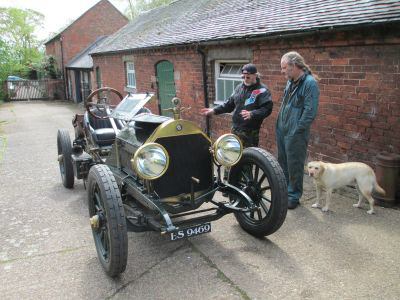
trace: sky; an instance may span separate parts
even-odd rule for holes
[[[52,33],[57,33],[68,24],[75,20],[101,0],[0,0],[0,7],[15,7],[25,9],[32,9],[41,13],[45,16],[43,28],[37,30],[35,33],[39,40],[45,40],[49,38]],[[128,0],[109,0],[119,11],[123,12],[128,5]]]

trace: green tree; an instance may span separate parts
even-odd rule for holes
[[[40,44],[34,33],[35,29],[43,24],[44,16],[36,11],[28,9],[8,8],[0,7],[0,99],[4,98],[2,86],[2,82],[7,79],[8,75],[32,76],[37,74],[33,66],[39,64],[43,61],[44,52],[40,50]]]
[[[2,40],[1,36],[0,39],[0,80],[5,77],[6,77],[8,73],[12,72],[13,69],[15,65],[18,65],[18,62],[13,54],[13,50],[6,42]]]
[[[31,64],[42,60],[43,54],[39,49],[40,44],[37,38],[34,34],[35,29],[43,25],[44,17],[41,13],[29,9],[7,8],[0,7],[0,37],[1,45],[6,52],[5,54],[2,50],[1,56],[8,57],[7,59],[13,62],[16,70],[29,67]]]
[[[126,0],[128,1],[129,5],[125,12],[125,13],[131,21],[132,20],[141,14],[149,10],[162,6],[167,5],[176,0]]]

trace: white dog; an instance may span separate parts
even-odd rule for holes
[[[363,163],[357,162],[351,162],[338,164],[326,163],[318,161],[315,161],[308,163],[308,168],[309,176],[313,177],[316,185],[317,197],[316,203],[311,206],[315,208],[320,207],[320,196],[322,188],[326,189],[326,201],[325,205],[321,210],[325,212],[328,211],[333,189],[341,187],[350,184],[356,183],[359,196],[359,200],[357,204],[353,204],[354,207],[360,207],[363,197],[367,199],[370,205],[370,210],[366,211],[369,215],[374,213],[374,200],[371,195],[372,191],[374,190],[379,193],[384,195],[386,193],[377,183],[375,174],[371,167]]]

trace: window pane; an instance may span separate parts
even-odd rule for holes
[[[128,76],[128,86],[135,87],[135,77],[134,73],[129,73]]]
[[[126,68],[130,71],[134,71],[134,64],[132,63],[128,63],[128,68]]]
[[[221,73],[225,65],[224,63],[220,63],[219,66],[219,73]]]
[[[226,98],[227,98],[232,95],[234,87],[233,86],[233,81],[231,80],[225,80],[225,94]]]
[[[241,67],[239,66],[241,65],[233,65],[231,69],[229,74],[233,75],[238,74],[240,74]]]
[[[132,78],[131,79],[131,74],[128,73],[127,77],[128,79],[128,86],[131,86],[131,82]]]
[[[229,71],[231,67],[230,65],[225,65],[221,72],[222,76],[224,74],[229,74]]]
[[[236,78],[237,80],[240,79],[241,73],[241,68],[242,66],[238,64],[225,64],[221,71],[219,75],[219,77],[228,78]]]
[[[226,100],[225,99],[224,94],[224,80],[218,79],[217,82],[217,100],[222,101]]]
[[[130,62],[128,62],[126,63],[127,81],[127,86],[132,87],[136,87],[136,80],[135,76],[134,63]]]
[[[218,64],[219,70],[217,70],[216,78],[216,89],[215,93],[216,101],[223,101],[227,99],[227,98],[231,96],[234,90],[238,85],[242,84],[241,71],[242,66],[246,62],[233,62],[229,63],[219,62]]]

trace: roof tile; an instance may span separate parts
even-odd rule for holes
[[[108,38],[91,53],[115,52],[135,49],[220,40],[231,38],[240,38],[296,32],[303,30],[312,30],[342,26],[400,21],[400,2],[396,0],[290,0],[178,0],[166,6],[157,8],[143,14]]]

